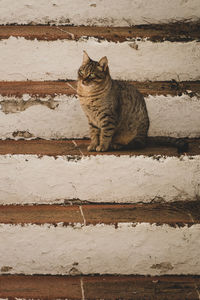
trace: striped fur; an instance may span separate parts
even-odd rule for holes
[[[91,142],[88,148],[89,151],[106,151],[110,149],[133,148],[142,148],[146,146],[149,126],[149,119],[143,95],[132,85],[128,83],[111,79],[108,66],[108,61],[106,57],[104,57],[98,62],[91,60],[85,51],[84,53],[82,66],[78,69],[78,84],[77,91],[81,105],[88,119],[89,123]],[[181,143],[176,139],[168,138],[166,137],[164,142],[164,138],[156,140],[154,137],[154,143],[158,144],[161,139],[161,144],[173,145],[178,147],[178,151],[181,152],[182,145],[185,152],[185,143]]]

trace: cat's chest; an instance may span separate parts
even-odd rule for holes
[[[101,105],[98,104],[90,101],[86,101],[82,102],[81,100],[81,105],[83,109],[87,115],[95,116],[98,112],[102,108]]]
[[[101,114],[103,111],[107,111],[109,108],[101,102],[103,101],[99,101],[95,100],[97,101],[86,101],[82,102],[81,100],[81,105],[85,113],[89,119],[94,125],[99,126],[100,124],[100,118]]]

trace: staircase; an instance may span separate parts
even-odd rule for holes
[[[175,1],[141,0],[118,0],[72,1],[54,0],[20,1],[0,0],[0,225],[0,299],[112,299],[195,300],[200,299],[200,89],[200,8],[198,0]],[[76,72],[81,63],[84,49],[96,61],[104,55],[108,57],[112,78],[130,81],[144,94],[150,119],[149,136],[170,136],[188,138],[189,152],[179,156],[175,148],[150,146],[144,150],[91,153],[87,151],[89,132],[86,118],[80,107],[76,92]]]

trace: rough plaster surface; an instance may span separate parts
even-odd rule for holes
[[[149,136],[157,136],[162,135],[162,136],[187,137],[200,137],[200,99],[196,97],[191,98],[187,95],[177,96],[155,96],[149,95],[146,100],[147,107],[150,119],[150,123]]]
[[[78,41],[60,40],[47,42],[47,41],[27,40],[23,38],[10,37],[9,39],[0,41],[0,63],[1,67],[0,72],[0,80],[6,81],[13,80],[44,80],[73,79],[77,79],[77,71],[82,61],[83,50],[87,50],[88,54],[95,60],[99,60],[105,54],[108,58],[112,77],[116,79],[133,80],[141,81],[150,80],[154,81],[159,80],[169,80],[174,79],[178,81],[191,80],[196,80],[200,79],[199,71],[200,67],[200,43],[194,41],[185,43],[177,42],[170,42],[154,43],[150,41],[137,41],[138,48],[132,46],[132,42],[130,41],[119,43],[104,41],[98,42],[95,38],[83,39]]]
[[[2,224],[0,226],[0,269],[5,266],[10,267],[8,273],[39,274],[67,274],[71,275],[100,273],[98,274],[138,274],[145,275],[182,274],[196,274],[200,275],[200,258],[199,254],[200,244],[199,236],[200,232],[200,225],[194,225],[190,227],[172,228],[167,225],[159,226],[142,223],[135,224],[129,223],[120,223],[117,229],[112,225],[83,226],[79,225],[63,227],[61,224],[56,227],[46,224],[42,226],[32,225],[27,225],[22,227],[19,225],[15,226]]]
[[[0,96],[0,104],[1,108],[0,113],[0,134],[1,138],[13,138],[18,139],[18,136],[14,137],[13,133],[17,131],[26,131],[30,133],[32,137],[38,137],[48,139],[71,138],[79,138],[88,136],[88,123],[84,114],[80,107],[78,99],[74,97],[64,96],[56,96],[52,101],[52,98],[47,96],[46,98],[40,98],[40,100],[43,104],[38,104],[37,102],[38,97],[32,97],[28,95],[24,95],[23,98],[5,97]],[[27,109],[21,111],[21,100],[24,99],[28,99],[24,102],[30,103],[33,105],[27,105]],[[50,102],[54,104],[52,109],[45,105],[44,104]],[[6,110],[7,113],[2,112]],[[24,103],[22,106],[24,108]]]
[[[0,95],[0,135],[2,139],[11,138],[22,138],[14,133],[19,132],[29,132],[28,136],[33,138],[38,137],[46,139],[75,138],[89,137],[88,122],[80,106],[79,101],[76,97],[72,97],[64,95],[54,96],[56,97],[46,96],[45,98],[37,97],[32,97],[25,93],[21,98],[11,97],[4,97]],[[188,95],[176,96],[150,96],[145,98],[150,119],[150,123],[149,136],[162,136],[185,137],[195,138],[200,136],[200,99],[196,97],[189,97]]]
[[[30,1],[22,0],[15,1],[9,0],[0,0],[0,24],[10,24],[14,23],[23,24],[66,24],[84,25],[109,26],[129,26],[138,24],[161,23],[190,20],[195,21],[200,19],[200,11],[199,0],[166,0],[164,1],[152,0],[88,0],[84,1],[80,0],[72,1],[74,0],[47,0],[28,0]]]
[[[189,157],[185,156],[179,157],[154,157],[134,156],[130,157],[125,155],[119,157],[111,155],[83,157],[59,156],[56,158],[47,156],[39,157],[32,155],[2,155],[0,158],[1,171],[0,176],[0,204],[48,203],[63,203],[65,199],[78,199],[96,202],[120,202],[124,203],[128,202],[133,203],[140,202],[163,201],[167,202],[179,200],[186,201],[199,199],[200,194],[200,155]]]

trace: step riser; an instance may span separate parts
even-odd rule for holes
[[[130,274],[153,275],[176,274],[200,274],[199,253],[200,243],[199,239],[200,225],[194,225],[190,227],[186,227],[175,228],[165,225],[161,226],[151,225],[147,223],[136,224],[132,223],[118,224],[118,229],[114,226],[104,224],[93,226],[84,226],[78,225],[63,227],[61,224],[56,227],[47,224],[42,226],[32,225],[21,226],[1,225],[0,230],[0,249],[2,254],[0,258],[1,273],[45,274],[57,274],[68,275],[91,274]]]
[[[25,95],[21,98],[0,96],[0,135],[2,139],[10,138],[14,139],[25,138],[42,138],[46,139],[75,138],[80,138],[89,137],[88,122],[80,106],[79,100],[75,97],[71,97],[66,95],[51,97],[53,96],[39,97],[34,97],[29,95]],[[183,137],[196,138],[200,137],[200,100],[196,97],[190,97],[186,95],[173,97],[169,95],[167,96],[153,96],[145,97],[150,120],[149,136],[164,136]]]
[[[138,0],[133,2],[132,0],[124,0],[123,2],[119,0],[102,0],[104,1],[98,0],[92,2],[88,0],[83,2],[80,0],[76,1],[70,0],[67,1],[67,6],[65,1],[56,0],[52,3],[41,0],[37,0],[36,4],[33,0],[27,5],[26,0],[18,0],[14,6],[12,0],[1,0],[0,18],[0,24],[11,24],[15,23],[24,24],[34,23],[45,24],[70,24],[80,25],[111,26],[129,26],[137,24],[171,22],[183,20],[196,20],[200,18],[199,0],[190,0],[186,2],[181,0],[171,1],[165,1],[164,3],[154,0]]]
[[[186,43],[174,42],[167,42],[155,43],[148,41],[127,42],[119,43],[104,41],[98,42],[95,38],[90,38],[86,40],[73,41],[63,40],[54,41],[50,42],[46,41],[33,41],[11,37],[8,39],[0,41],[1,56],[0,61],[1,67],[0,80],[8,81],[13,80],[51,80],[64,79],[68,78],[73,79],[77,79],[77,71],[82,61],[83,50],[87,50],[88,54],[94,59],[99,60],[102,56],[107,55],[109,62],[112,77],[116,79],[145,81],[146,80],[156,81],[159,80],[170,80],[174,79],[178,81],[187,80],[196,80],[200,79],[199,73],[200,65],[199,55],[200,51],[200,46],[198,42],[194,41]]]
[[[85,157],[61,156],[57,158],[45,156],[41,157],[26,155],[2,155],[0,158],[1,169],[0,180],[0,204],[21,203],[63,203],[64,199],[75,199],[86,200],[94,202],[128,202],[132,203],[141,202],[162,201],[167,202],[179,200],[187,201],[199,199],[200,193],[199,187],[200,169],[200,156],[186,157],[177,157],[159,158],[139,156],[126,156],[116,157],[112,155],[108,156],[95,156]]]

